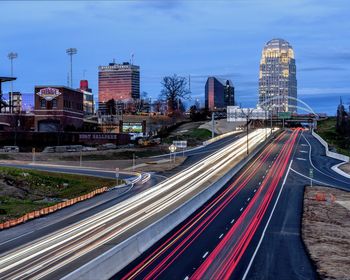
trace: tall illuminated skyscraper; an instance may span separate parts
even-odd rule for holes
[[[296,112],[296,107],[297,103],[296,100],[289,99],[286,97],[292,97],[297,98],[297,90],[296,67],[293,48],[288,42],[282,39],[272,39],[264,46],[260,63],[259,82],[259,104],[277,96],[281,98],[269,101],[267,105],[274,105],[273,112]]]

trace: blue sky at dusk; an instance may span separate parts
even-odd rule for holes
[[[350,1],[346,0],[273,0],[191,1],[115,1],[99,2],[69,1],[42,1],[34,2],[26,1],[0,2],[0,24],[2,28],[0,35],[0,76],[10,75],[10,63],[6,55],[11,51],[18,52],[18,57],[15,61],[15,74],[18,78],[14,85],[14,90],[23,92],[32,93],[35,85],[66,85],[69,68],[69,59],[65,52],[68,47],[78,48],[78,53],[74,58],[74,83],[77,88],[79,80],[83,78],[84,72],[96,96],[98,91],[97,83],[98,65],[107,65],[114,57],[117,62],[129,61],[132,52],[135,56],[134,63],[141,66],[141,91],[145,91],[153,98],[157,98],[161,90],[160,81],[163,76],[175,73],[185,76],[191,75],[192,104],[195,97],[204,102],[204,87],[207,76],[215,75],[232,80],[235,86],[237,101],[244,106],[255,106],[258,98],[258,74],[261,51],[265,43],[273,38],[282,38],[290,42],[294,49],[297,68],[298,96],[317,111],[334,115],[341,95],[346,103],[350,104],[350,21],[349,17]],[[6,93],[10,89],[6,85],[3,89]]]

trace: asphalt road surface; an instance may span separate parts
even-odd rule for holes
[[[4,252],[0,257],[0,278],[30,278],[34,277],[43,278],[59,278],[90,260],[157,220],[177,207],[211,183],[225,174],[231,169],[235,162],[238,162],[245,153],[245,138],[237,140],[209,157],[182,171],[181,175],[175,175],[164,182],[105,210],[57,231],[12,250]],[[265,135],[261,129],[250,133],[250,141],[251,145],[257,145],[265,139]]]
[[[128,266],[112,278],[115,279],[273,279],[318,279],[315,270],[305,250],[301,237],[301,221],[304,186],[310,184],[309,172],[312,167],[314,183],[350,190],[350,181],[329,169],[340,161],[325,157],[325,151],[322,145],[308,132],[298,130],[293,132],[286,132],[271,144],[212,199],[193,215]]]

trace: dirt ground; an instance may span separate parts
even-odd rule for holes
[[[321,279],[350,279],[350,192],[347,192],[331,188],[321,187],[306,187],[304,195],[304,209],[302,225],[302,234],[304,242],[317,269],[317,271]]]
[[[350,163],[345,163],[347,164],[343,164],[338,167],[343,171],[348,174],[350,174]]]

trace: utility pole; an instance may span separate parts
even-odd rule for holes
[[[77,54],[77,49],[75,48],[70,48],[66,50],[66,52],[70,57],[70,87],[73,88],[73,61],[72,59],[73,55]]]
[[[212,138],[214,138],[215,123],[214,111],[213,113],[212,111]]]
[[[243,109],[241,109],[242,115],[244,115],[246,118],[247,123],[246,124],[246,141],[247,151],[247,155],[249,155],[249,136],[248,138],[249,132],[249,123],[250,117],[252,114],[254,110],[255,109],[249,109],[248,107],[246,114]]]
[[[11,77],[13,77],[13,60],[17,58],[18,56],[18,54],[14,52],[10,52],[8,55],[9,60],[10,58],[11,64]],[[13,81],[11,81],[11,85],[10,100],[10,112],[12,115],[13,111]]]

